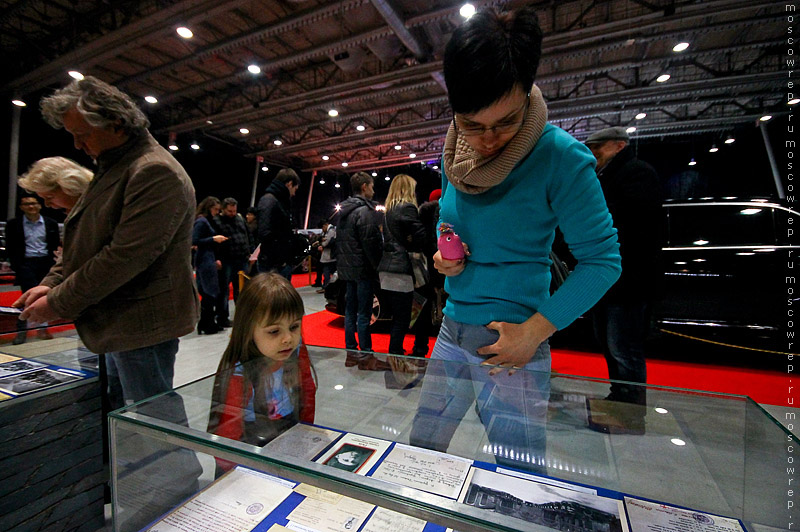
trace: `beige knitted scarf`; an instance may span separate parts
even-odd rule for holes
[[[530,93],[530,104],[521,129],[509,142],[499,154],[489,158],[485,158],[471,148],[462,134],[457,133],[452,121],[446,135],[443,153],[444,168],[448,181],[460,191],[470,194],[480,194],[501,183],[520,160],[532,150],[542,133],[547,120],[547,107],[539,88],[534,84]]]

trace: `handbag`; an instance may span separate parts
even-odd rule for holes
[[[419,252],[408,252],[409,257],[412,269],[412,275],[414,282],[414,287],[419,288],[425,285],[429,282],[429,274],[427,264],[427,259],[423,253]]]

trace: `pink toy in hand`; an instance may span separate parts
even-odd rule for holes
[[[455,233],[451,224],[441,223],[439,229],[440,235],[438,239],[437,245],[442,257],[447,260],[459,260],[464,258],[465,254],[461,239]]]

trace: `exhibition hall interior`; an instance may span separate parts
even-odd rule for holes
[[[0,532],[447,532],[451,531],[768,532],[795,529],[794,321],[798,211],[794,193],[794,73],[796,4],[746,0],[0,0],[0,152],[9,176],[0,196],[0,388]]]

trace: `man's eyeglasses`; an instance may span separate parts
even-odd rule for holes
[[[461,132],[464,136],[473,137],[483,136],[487,132],[494,134],[502,135],[510,133],[515,133],[521,126],[524,122],[527,113],[529,102],[529,96],[528,96],[522,109],[521,109],[511,117],[496,124],[490,127],[471,125],[459,125],[459,118],[457,114],[454,121],[457,131]]]

